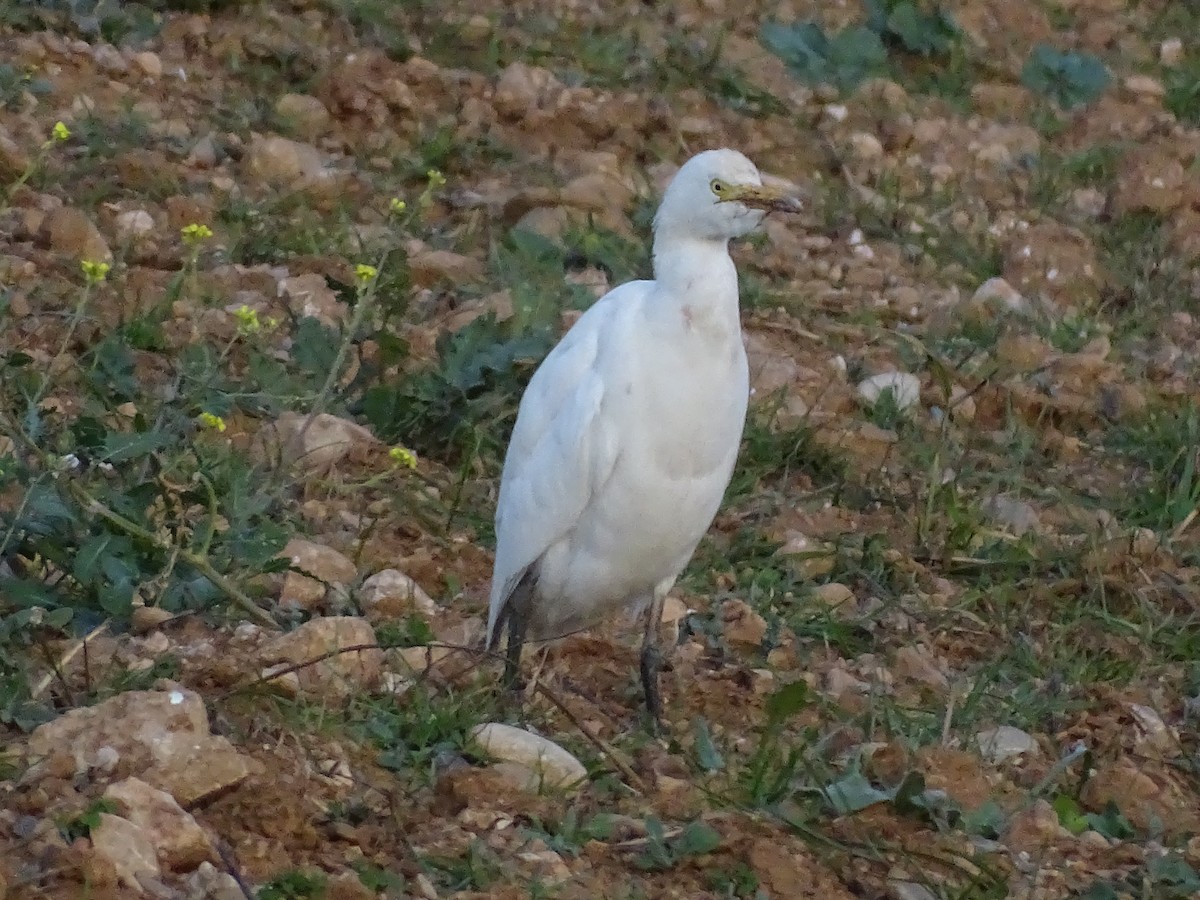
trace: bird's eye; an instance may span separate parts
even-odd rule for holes
[[[713,179],[710,184],[710,187],[715,196],[721,197],[727,192],[727,185],[719,179]]]

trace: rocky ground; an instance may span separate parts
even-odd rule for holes
[[[882,40],[849,30],[867,20],[856,3],[497,3],[295,0],[286,3],[0,4],[0,897],[325,898],[409,897],[1178,898],[1200,895],[1200,781],[1197,776],[1200,376],[1200,13],[1193,4],[1152,0],[954,0],[939,19],[888,1]],[[618,622],[526,658],[532,683],[520,707],[497,690],[497,666],[473,652],[483,629],[498,462],[524,379],[577,312],[615,283],[648,273],[648,226],[658,192],[688,154],[712,146],[734,146],[803,193],[807,209],[736,248],[756,400],[728,501],[663,618],[677,645],[665,680],[669,734],[653,739],[641,719],[634,630]],[[790,27],[811,19],[832,44]]]

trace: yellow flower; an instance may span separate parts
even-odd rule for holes
[[[215,430],[222,433],[226,431],[226,424],[222,417],[209,412],[203,412],[198,417],[199,423],[204,427]]]
[[[430,187],[440,187],[446,185],[446,178],[437,168],[430,168],[426,174]]]
[[[407,448],[402,446],[394,446],[389,451],[389,456],[396,466],[402,466],[411,469],[415,469],[417,464],[417,457],[415,453]]]
[[[257,311],[243,304],[241,307],[234,311],[233,315],[237,322],[237,331],[239,335],[245,336],[257,333],[262,329],[262,325],[259,319]]]
[[[389,203],[390,210],[394,213],[400,213],[406,210],[407,206],[405,201],[397,197],[392,197]]]
[[[358,264],[355,268],[355,276],[358,281],[363,284],[369,283],[377,277],[379,271],[374,267],[367,264]]]
[[[70,137],[71,133],[68,127],[61,121],[57,121],[53,127],[51,133],[53,141],[64,142]]]
[[[194,223],[183,227],[181,230],[181,235],[185,243],[193,246],[213,236],[212,230],[207,225]]]
[[[96,284],[104,281],[111,268],[110,263],[99,261],[81,260],[81,269],[88,284]]]

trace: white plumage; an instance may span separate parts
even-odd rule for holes
[[[650,711],[658,719],[656,628],[663,601],[717,512],[736,460],[748,402],[748,368],[740,330],[737,275],[727,242],[754,229],[769,209],[796,210],[799,202],[763,184],[755,165],[735,150],[701,152],[682,166],[665,193],[655,220],[654,281],[633,281],[615,288],[584,313],[537,369],[523,397],[505,461],[496,516],[497,545],[488,617],[488,647],[496,647],[503,624],[509,624],[509,677],[514,679],[524,638],[551,639],[582,629],[617,611],[645,603],[649,606],[641,669]]]

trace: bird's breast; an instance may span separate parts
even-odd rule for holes
[[[628,432],[631,445],[636,445],[642,458],[653,461],[657,470],[668,477],[704,476],[729,464],[740,442],[748,403],[748,370],[740,339],[732,348],[720,347],[708,349],[702,356],[685,355],[666,350],[648,364],[641,374],[631,373],[617,402],[625,408],[620,416],[621,420],[637,424]]]

